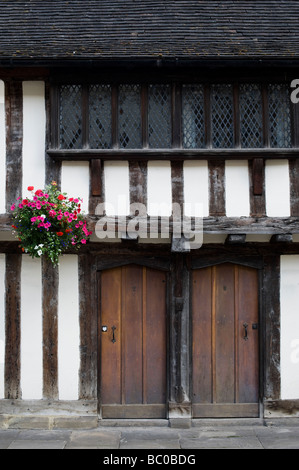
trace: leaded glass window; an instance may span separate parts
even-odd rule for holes
[[[248,148],[259,148],[263,146],[263,125],[262,121],[263,117],[262,108],[262,98],[261,87],[256,84],[241,84],[239,94],[240,116],[241,147]]]
[[[183,148],[189,149],[204,148],[205,144],[205,125],[204,102],[204,89],[202,85],[183,85],[182,92],[182,108]]]
[[[134,149],[142,147],[141,120],[141,106],[140,85],[121,85],[119,92],[118,122],[119,124],[119,142],[120,148],[126,149]]]
[[[233,148],[234,144],[234,119],[233,96],[233,87],[229,84],[223,84],[219,85],[212,85],[211,97],[212,107],[212,143],[214,148]]]
[[[171,148],[171,100],[170,85],[149,85],[148,102],[148,130],[149,148]]]
[[[62,86],[60,90],[60,147],[63,149],[78,149],[82,148],[82,87],[76,85],[66,86]]]
[[[89,144],[92,149],[108,149],[112,147],[112,131],[111,133],[112,125],[111,98],[111,85],[91,85],[89,89]]]
[[[269,124],[270,146],[274,148],[287,148],[291,147],[291,119],[289,103],[289,93],[288,89],[285,85],[277,84],[270,84],[268,88],[269,116]]]
[[[288,148],[293,146],[292,125],[292,116],[288,86],[284,84],[264,84],[256,83],[203,83],[115,84],[74,84],[58,86],[57,101],[54,107],[59,111],[56,131],[52,133],[55,137],[51,147],[69,151],[88,150],[108,151],[112,150],[129,151],[146,149],[153,150],[178,148],[186,152],[204,149],[237,149]]]

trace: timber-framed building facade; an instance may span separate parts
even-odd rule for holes
[[[0,427],[34,426],[57,427],[76,425],[96,427],[100,420],[156,419],[185,420],[212,418],[252,418],[299,417],[299,109],[298,98],[299,78],[298,1],[149,1],[32,1],[0,2],[0,301]],[[47,258],[33,259],[21,251],[11,231],[11,206],[31,185],[38,189],[54,181],[71,196],[81,197],[92,237],[79,251],[62,255],[59,266],[54,268]]]

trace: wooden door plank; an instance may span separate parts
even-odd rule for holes
[[[193,402],[197,403],[212,402],[212,371],[211,362],[212,352],[211,348],[212,344],[212,335],[211,308],[212,300],[212,269],[211,267],[194,271],[192,278],[192,299],[193,321],[193,338],[192,342],[193,362]]]
[[[215,355],[214,359],[215,381],[215,392],[214,401],[218,403],[233,403],[235,398],[234,395],[234,357],[235,353],[234,346],[234,270],[233,265],[227,264],[217,266],[213,280],[216,286],[215,311],[215,317],[214,321],[215,327]]]
[[[101,279],[101,319],[99,327],[99,333],[101,348],[101,402],[109,404],[116,403],[121,404],[121,384],[122,380],[121,373],[121,341],[112,342],[113,337],[112,326],[116,326],[115,336],[119,338],[121,327],[121,293],[122,289],[121,280],[121,267],[102,272]],[[107,327],[107,331],[103,332],[101,327]]]
[[[122,321],[123,325],[121,342],[122,340],[123,367],[122,371],[123,383],[123,403],[130,404],[142,404],[142,268],[139,266],[127,266],[122,268],[123,272],[122,309]]]
[[[148,268],[143,268],[144,271],[146,292],[142,292],[145,299],[146,314],[144,317],[145,322],[144,335],[144,369],[145,373],[144,380],[144,397],[146,397],[145,403],[152,404],[162,404],[166,402],[166,358],[167,348],[166,319],[166,273]]]

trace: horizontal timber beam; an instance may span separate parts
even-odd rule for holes
[[[177,148],[171,149],[138,149],[122,150],[118,149],[104,150],[93,150],[89,149],[79,150],[65,150],[51,149],[47,151],[49,157],[57,161],[69,160],[72,161],[87,161],[95,159],[110,160],[159,160],[162,158],[170,160],[207,159],[244,159],[248,160],[257,158],[264,159],[299,158],[299,148],[276,149],[272,148],[250,149],[203,149],[189,150]]]
[[[271,235],[284,234],[294,234],[299,233],[299,217],[274,218],[266,217],[243,217],[237,218],[223,216],[219,217],[203,217],[203,233],[210,234],[233,234],[237,235],[256,234],[267,234]],[[108,216],[88,216],[88,222],[89,228],[94,232],[98,221],[100,221],[100,226],[105,228],[105,225],[119,233],[125,233],[128,226],[130,227],[130,232],[132,232],[134,227],[142,226],[147,229],[147,233],[157,233],[166,232],[169,227],[169,234],[183,234],[188,235],[188,228],[190,228],[193,232],[198,225],[198,218],[195,224],[195,218],[191,218],[182,228],[182,221],[173,221],[173,217],[153,217],[147,216],[146,218],[135,216],[110,217]]]
[[[232,217],[221,216],[217,217],[203,217],[203,232],[209,234],[267,234],[271,235],[292,234],[299,234],[299,217],[287,217],[283,218],[263,217]],[[106,224],[113,227],[117,232],[125,234],[130,223],[130,231],[139,224],[146,225],[149,234],[150,228],[152,233],[161,233],[161,230],[169,228],[169,233],[184,233],[181,230],[181,221],[174,222],[172,217],[153,217],[147,216],[146,218],[130,216],[113,217],[105,216],[88,216],[87,220],[90,230],[95,231],[96,223],[100,220],[102,225]],[[0,232],[7,232],[12,230],[11,225],[10,214],[0,214]],[[193,232],[195,228],[195,219],[191,217],[191,223],[187,222],[186,227],[190,226]]]

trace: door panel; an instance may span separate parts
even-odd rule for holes
[[[142,418],[153,417],[160,418],[166,416],[166,347],[167,343],[166,326],[166,273],[159,271],[134,265],[105,270],[101,275],[101,313],[99,333],[100,355],[100,390],[103,418]],[[108,331],[103,331],[106,326]]]
[[[255,269],[226,263],[193,271],[192,280],[193,364],[193,417],[253,417],[258,416],[259,365],[258,344],[258,274]]]

